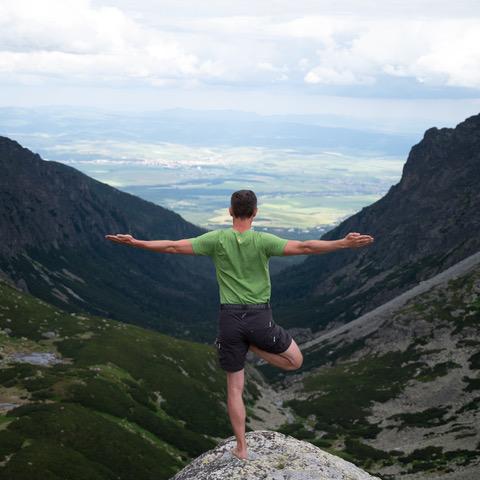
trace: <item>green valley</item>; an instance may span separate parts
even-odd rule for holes
[[[168,479],[192,458],[215,445],[218,439],[230,435],[231,430],[225,406],[225,380],[223,372],[216,366],[216,352],[212,346],[177,339],[135,326],[94,316],[67,313],[27,294],[18,291],[5,282],[0,282],[0,409],[0,449],[1,457],[0,479],[43,478],[68,479]],[[258,393],[252,381],[247,388],[248,405]]]

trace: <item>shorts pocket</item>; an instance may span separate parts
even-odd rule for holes
[[[272,352],[274,350],[278,340],[278,327],[271,318],[266,320],[267,321],[262,321],[260,325],[255,326],[255,327],[249,330],[249,341],[255,345],[259,348],[266,351]]]
[[[249,332],[254,334],[258,334],[262,332],[272,328],[275,324],[271,316],[269,315],[264,315],[260,313],[255,314],[257,315],[251,315],[247,322],[246,326]]]

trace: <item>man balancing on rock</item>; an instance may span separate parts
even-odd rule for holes
[[[233,219],[233,227],[210,231],[197,237],[178,240],[157,240],[147,241],[134,239],[131,235],[105,235],[108,240],[163,253],[210,256],[215,264],[220,296],[220,305],[218,321],[218,333],[215,341],[220,367],[226,371],[227,381],[227,408],[237,443],[231,453],[241,460],[248,459],[245,432],[246,411],[243,400],[245,358],[249,349],[270,364],[285,370],[295,370],[300,368],[303,362],[303,356],[297,344],[290,334],[273,320],[270,302],[271,287],[268,264],[270,256],[281,256],[329,253],[339,249],[363,247],[373,242],[373,237],[354,232],[339,240],[313,240],[301,241],[284,239],[270,233],[251,230],[252,223],[258,211],[256,194],[250,190],[239,190],[232,194],[229,212]]]

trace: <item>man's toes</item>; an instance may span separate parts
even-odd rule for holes
[[[245,452],[239,452],[236,447],[235,447],[230,450],[230,451],[234,456],[241,460],[246,460],[247,458],[247,453]]]

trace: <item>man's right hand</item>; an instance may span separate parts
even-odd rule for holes
[[[374,242],[374,238],[369,235],[362,235],[357,232],[351,232],[345,236],[343,240],[345,244],[346,248],[357,248],[366,246]]]
[[[128,234],[117,234],[113,235],[105,235],[105,238],[116,243],[120,243],[130,245],[134,245],[138,244],[138,240],[133,237],[132,235]]]

